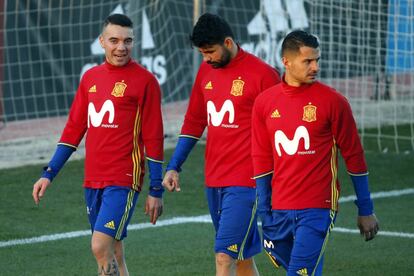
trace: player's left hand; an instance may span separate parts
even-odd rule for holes
[[[158,217],[162,215],[163,211],[163,199],[161,198],[154,197],[150,195],[148,195],[146,200],[145,209],[145,214],[150,216],[150,222],[155,225],[158,218]]]
[[[374,213],[373,215],[365,216],[358,216],[357,223],[359,229],[362,236],[364,236],[366,241],[372,240],[376,235],[379,230],[379,223]]]
[[[173,191],[179,192],[181,191],[180,186],[179,179],[179,175],[177,171],[173,170],[168,170],[165,175],[163,180],[162,185],[170,192],[175,192]]]

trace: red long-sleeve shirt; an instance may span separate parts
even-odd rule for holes
[[[362,147],[350,106],[346,98],[331,88],[319,82],[299,87],[292,87],[283,82],[262,93],[256,100],[253,111],[252,134],[252,152],[255,177],[273,172],[272,187],[272,209],[281,209],[327,208],[337,210],[338,201],[340,188],[337,175],[338,170],[337,157],[339,148],[344,159],[349,172],[357,174],[366,173],[367,169]]]
[[[276,84],[280,81],[277,71],[253,55],[246,52],[239,48],[238,54],[225,67],[216,69],[206,63],[202,63],[198,72],[193,88],[181,132],[181,136],[187,136],[199,138],[207,126],[207,140],[205,156],[205,179],[207,187],[243,186],[254,187],[256,183],[251,179],[253,171],[250,155],[251,143],[251,113],[254,101],[258,94],[267,88]]]
[[[130,186],[138,192],[141,188],[145,165],[144,166],[145,157],[162,163],[163,157],[163,132],[161,108],[161,94],[159,85],[154,76],[141,66],[131,60],[126,66],[117,67],[105,62],[87,71],[82,78],[71,108],[68,120],[61,137],[59,143],[77,147],[86,132],[86,138],[85,177],[84,186],[91,188],[102,188],[109,185]]]

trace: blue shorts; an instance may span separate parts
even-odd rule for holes
[[[329,209],[306,209],[302,210],[274,210],[266,217],[262,223],[263,235],[263,242],[265,251],[275,266],[279,267],[281,264],[287,271],[287,275],[322,275],[323,257],[327,242],[336,217],[336,212]]]
[[[107,234],[117,240],[121,240],[127,236],[127,227],[132,216],[138,195],[136,191],[127,187],[113,186],[109,186],[102,189],[95,189],[85,188],[85,199],[87,207],[87,212],[92,231],[98,231]]]
[[[257,224],[256,207],[257,209],[256,196],[256,189],[247,187],[235,187],[214,188],[205,188],[206,195],[212,220],[216,231],[215,248],[215,253],[224,253],[235,259],[242,260],[249,258],[261,252],[261,242]]]

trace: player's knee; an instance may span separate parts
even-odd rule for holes
[[[103,245],[101,243],[97,242],[92,242],[91,245],[91,249],[94,256],[98,259],[104,257],[105,253],[105,249]]]
[[[230,256],[224,253],[216,253],[216,263],[218,267],[230,267],[235,264],[235,260]]]
[[[104,242],[99,240],[93,239],[91,243],[91,249],[93,254],[97,260],[102,259],[106,259],[109,257],[113,256],[113,252],[110,246],[108,246],[108,244]]]
[[[96,258],[98,255],[99,257],[106,256],[106,257],[111,256],[113,259],[114,249],[114,238],[104,233],[98,232],[99,231],[94,231],[91,241],[91,249]]]

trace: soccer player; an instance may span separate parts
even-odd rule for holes
[[[53,179],[76,148],[86,133],[85,146],[86,150],[84,187],[87,212],[92,231],[91,248],[98,265],[98,275],[129,275],[124,257],[123,239],[127,236],[127,226],[133,213],[137,198],[142,186],[145,166],[144,160],[146,156],[150,174],[149,194],[145,203],[146,214],[150,216],[151,223],[155,224],[163,209],[162,192],[163,132],[161,108],[161,94],[159,84],[153,75],[130,58],[134,39],[132,22],[126,15],[112,14],[105,20],[99,40],[105,52],[105,62],[87,71],[83,76],[71,107],[69,117],[54,155],[38,181],[33,185],[33,199],[37,205]]]
[[[338,150],[340,150],[353,183],[357,198],[355,202],[358,208],[358,226],[367,241],[373,239],[379,229],[368,187],[367,167],[364,154],[350,106],[346,98],[332,88],[316,80],[319,69],[320,50],[318,41],[316,37],[303,31],[293,31],[286,36],[282,44],[282,61],[286,71],[282,78],[282,82],[259,95],[254,104],[252,118],[252,155],[258,194],[258,211],[262,224],[265,249],[277,267],[281,265],[287,270],[287,275],[321,275],[324,251],[338,211],[339,186],[338,177]]]
[[[256,57],[246,52],[236,43],[230,26],[224,19],[216,15],[206,13],[200,17],[194,28],[190,37],[192,43],[201,52],[204,61],[200,67],[193,86],[187,111],[175,151],[168,165],[163,184],[170,191],[180,191],[179,174],[181,167],[194,145],[200,138],[205,128],[208,130],[207,135],[205,174],[205,190],[212,220],[216,231],[215,247],[216,275],[231,275],[237,271],[237,275],[257,275],[257,270],[252,257],[261,251],[260,237],[258,232],[256,220],[256,195],[255,182],[251,178],[253,171],[250,155],[251,117],[252,106],[257,95],[267,88],[274,85],[280,81],[277,71]]]

